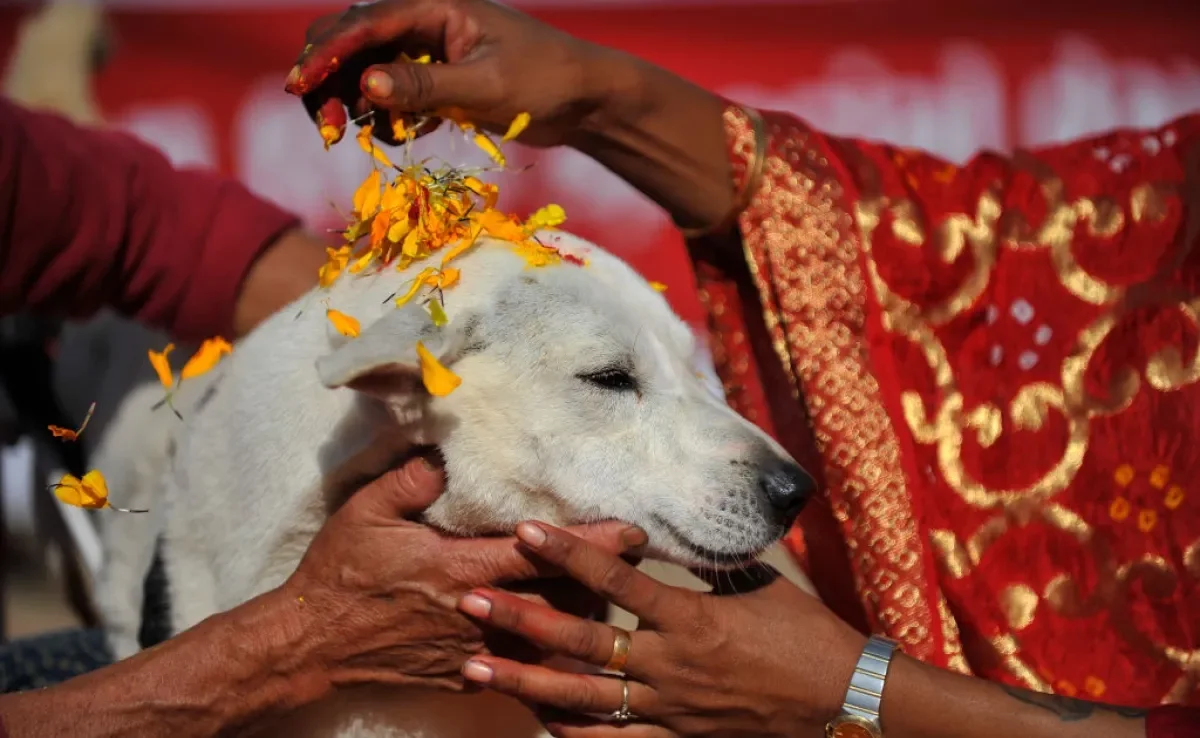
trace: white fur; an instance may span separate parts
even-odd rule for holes
[[[462,270],[461,283],[444,292],[449,324],[436,329],[417,300],[397,310],[388,297],[405,289],[418,268],[344,278],[280,311],[242,341],[184,406],[170,471],[156,484],[146,483],[151,467],[123,477],[154,490],[156,514],[120,522],[143,530],[109,536],[109,546],[139,550],[114,556],[106,613],[119,657],[131,654],[129,631],[140,611],[140,582],[161,524],[175,632],[281,584],[291,573],[347,482],[384,471],[397,455],[417,444],[438,445],[447,462],[448,490],[428,512],[428,521],[455,534],[507,532],[520,520],[539,519],[560,525],[621,518],[649,531],[653,556],[691,566],[711,563],[703,552],[747,557],[776,542],[784,530],[758,491],[758,469],[763,462],[788,456],[777,444],[714,397],[693,365],[693,336],[658,294],[621,260],[577,238],[557,232],[544,236],[562,251],[585,258],[591,263],[532,269],[505,244],[486,241],[455,262]],[[523,707],[494,695],[455,695],[360,688],[298,713],[277,735],[451,737],[536,735],[539,729]],[[463,379],[461,387],[444,398],[431,397],[421,388],[415,346],[418,339]],[[639,384],[636,392],[600,388],[579,377],[617,365],[627,367]],[[326,320],[323,302],[360,320],[365,330],[355,339],[340,337]],[[366,395],[344,387],[362,376],[391,377]],[[133,410],[113,424],[134,423]]]

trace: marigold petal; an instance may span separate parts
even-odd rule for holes
[[[652,281],[648,284],[650,284],[651,288],[660,293],[664,292],[668,289],[667,285],[661,282]]]
[[[528,231],[532,232],[540,229],[557,227],[566,221],[566,217],[565,210],[560,206],[556,204],[550,204],[536,210],[526,221],[526,227]]]
[[[482,133],[477,133],[474,137],[475,144],[487,154],[498,166],[502,168],[506,166],[506,158],[495,143],[489,137]]]
[[[168,343],[162,351],[158,352],[151,350],[148,351],[148,358],[160,382],[165,389],[170,390],[173,386],[175,382],[170,366],[168,356],[175,348],[173,343]]]
[[[195,354],[190,358],[181,371],[180,377],[181,381],[205,374],[216,366],[224,355],[231,353],[232,347],[225,339],[218,337],[205,340]]]
[[[329,321],[333,326],[341,335],[353,338],[358,337],[361,331],[361,326],[359,321],[351,316],[333,309],[327,309],[326,314]]]
[[[448,318],[441,303],[436,300],[429,300],[428,307],[433,324],[438,327],[445,326],[448,322]]]
[[[408,302],[419,292],[421,288],[427,284],[427,279],[434,275],[436,269],[429,267],[419,272],[413,280],[408,291],[403,295],[397,298],[395,302],[396,306],[402,306]]]
[[[531,121],[531,117],[529,113],[525,112],[521,112],[514,118],[502,139],[502,142],[508,142],[515,139],[527,128]]]
[[[57,484],[53,485],[52,489],[57,499],[66,504],[87,509],[102,509],[109,506],[108,497],[108,487],[105,479],[99,471],[93,470],[86,473],[82,479],[66,473]]]
[[[320,126],[319,133],[323,141],[324,148],[328,151],[331,146],[339,142],[343,135],[342,130],[337,127],[326,124]]]
[[[372,170],[355,193],[353,199],[353,209],[360,219],[366,219],[373,215],[379,207],[381,196],[381,176],[379,170]]]
[[[439,275],[437,285],[440,288],[444,289],[452,286],[459,281],[462,272],[456,268],[449,267],[442,270]]]
[[[429,393],[437,397],[447,396],[460,386],[462,382],[461,378],[443,365],[419,340],[416,345],[423,382]]]
[[[394,167],[391,161],[383,150],[377,146],[372,138],[373,126],[369,124],[362,127],[356,137],[359,144],[362,149],[373,156],[378,163],[390,169]]]

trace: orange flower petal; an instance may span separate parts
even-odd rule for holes
[[[421,342],[417,342],[416,346],[423,382],[427,390],[436,397],[443,397],[448,395],[460,386],[462,382],[461,378],[456,375],[442,364],[433,354],[429,352]]]
[[[169,363],[168,356],[174,349],[174,344],[170,343],[160,352],[156,352],[152,350],[148,350],[148,358],[153,367],[160,382],[165,389],[170,390],[173,386],[175,382]]]
[[[530,113],[523,112],[518,114],[510,124],[508,129],[502,138],[502,142],[508,142],[515,139],[527,128],[531,121]]]
[[[358,337],[361,331],[361,326],[359,321],[351,316],[333,309],[327,309],[326,314],[329,321],[341,335],[353,338]]]
[[[181,372],[180,377],[181,381],[200,376],[214,368],[224,355],[231,353],[232,347],[225,339],[218,337],[205,340],[197,351],[187,362]]]

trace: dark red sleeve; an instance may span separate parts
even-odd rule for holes
[[[1200,738],[1200,707],[1170,706],[1163,706],[1152,709],[1148,714],[1146,720],[1146,732],[1147,738]]]
[[[209,172],[175,170],[161,153],[123,133],[81,128],[58,116],[26,110],[0,97],[0,314],[26,309],[82,316],[108,305],[186,341],[230,334],[235,301],[244,277],[259,254],[283,232],[300,223],[296,217],[260,199],[237,182]]]

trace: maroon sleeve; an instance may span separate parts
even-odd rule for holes
[[[1149,711],[1146,720],[1146,732],[1147,738],[1200,738],[1200,707],[1172,706],[1157,707]]]
[[[26,309],[84,316],[108,305],[186,341],[230,334],[236,298],[243,280],[256,257],[281,234],[299,223],[296,217],[260,199],[235,181],[208,172],[177,170],[158,151],[120,132],[80,128],[58,116],[26,110],[0,97],[0,314]]]

